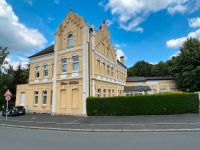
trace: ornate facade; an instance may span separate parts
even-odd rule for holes
[[[55,34],[55,44],[45,49],[30,57],[30,66],[29,83],[24,85],[17,85],[16,105],[23,105],[31,112],[44,112],[56,114],[77,115],[86,115],[86,98],[92,96],[106,97],[123,95],[126,82],[127,69],[124,64],[124,59],[122,56],[120,62],[117,58],[116,52],[112,45],[108,28],[104,20],[97,31],[94,27],[89,27],[85,20],[77,14],[70,11],[58,28]]]

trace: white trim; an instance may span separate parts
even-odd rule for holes
[[[35,90],[34,92],[34,106],[38,105],[39,101],[39,92]],[[35,102],[35,98],[37,94],[37,102],[36,104]],[[36,95],[35,93],[36,91],[37,93]]]
[[[53,92],[52,107],[52,113],[55,114],[56,112],[56,99],[57,93],[56,95],[57,91],[56,93],[57,89],[56,85],[57,83],[56,84],[57,78],[57,58],[58,44],[58,39],[57,35],[55,35],[55,39],[54,50],[54,64],[53,79]]]
[[[96,93],[95,88],[95,80],[92,80],[92,96],[95,97],[95,91]]]
[[[76,51],[79,50],[80,50],[84,47],[81,45],[79,46],[72,47],[70,48],[63,49],[60,51],[56,53],[61,54],[68,52]]]
[[[48,53],[50,54],[46,54],[38,56],[31,58],[30,59],[30,63],[33,63],[46,60],[52,59],[53,60],[54,53]]]
[[[89,30],[87,26],[83,28],[83,43],[82,58],[83,58],[82,60],[83,66],[82,64],[83,68],[83,97],[82,95],[83,100],[82,113],[85,114],[86,114],[86,99],[89,95],[89,71],[88,60],[89,62],[88,58],[89,60],[88,55],[89,55],[88,53],[89,49],[88,51],[89,47],[88,48],[89,40]]]

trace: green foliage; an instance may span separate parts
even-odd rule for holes
[[[194,113],[198,113],[199,111],[199,103],[198,96],[197,94],[187,93],[168,93],[166,94],[142,95],[136,96],[112,97],[102,98],[97,98],[93,97],[87,99],[87,115],[90,116],[120,116],[139,115],[164,115],[173,114]]]
[[[3,65],[7,63],[5,60],[5,59],[8,55],[9,53],[7,47],[1,47],[0,45],[0,75],[1,73],[2,68],[3,70]]]
[[[128,69],[128,76],[145,76],[143,77],[151,76],[152,63],[151,65],[150,63],[143,61],[138,61],[134,66]]]
[[[162,61],[157,64],[154,64],[154,65],[144,61],[138,61],[135,65],[129,68],[128,69],[128,77],[137,76],[147,77],[162,76],[170,76],[168,65],[168,63],[164,62],[162,62]]]
[[[152,76],[170,76],[169,68],[168,67],[168,63],[166,62],[161,61],[160,63],[159,61],[159,63],[152,66],[151,72]]]
[[[173,75],[176,79],[177,84],[180,90],[181,89],[183,91],[191,91],[191,92],[200,90],[200,41],[196,39],[190,38],[185,42],[183,46],[180,50],[180,54],[176,57],[173,57],[171,61],[169,62],[170,64],[170,70]]]
[[[14,69],[10,64],[8,68],[4,69],[4,70],[0,75],[0,103],[0,107],[5,103],[4,94],[8,88],[13,94],[13,98],[15,98],[16,90],[16,86],[19,84],[24,84],[28,82],[29,69],[29,65],[25,66],[27,67],[22,67],[22,65],[20,64]]]
[[[152,65],[147,62],[143,61],[141,61],[137,62],[134,66],[128,69],[128,77],[133,76],[142,76],[146,77],[153,76],[171,76],[175,77],[178,88],[183,91],[188,91],[192,92],[200,90],[200,42],[198,39],[190,38],[182,45],[184,46],[180,48],[180,53],[176,56],[172,57],[172,59],[166,62],[159,62],[158,64]]]

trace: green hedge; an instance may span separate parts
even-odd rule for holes
[[[199,111],[199,103],[198,96],[197,94],[189,93],[169,93],[165,94],[143,95],[134,96],[112,97],[102,98],[92,97],[87,99],[87,115],[90,116],[119,116],[140,115],[164,115],[173,114],[194,113],[198,113]]]

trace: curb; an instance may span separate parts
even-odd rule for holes
[[[30,129],[43,130],[58,131],[79,132],[193,132],[200,131],[200,128],[189,129],[185,128],[181,129],[78,129],[64,128],[60,128],[44,127],[27,126],[8,125],[6,124],[0,124],[0,126],[10,128],[17,128]]]

